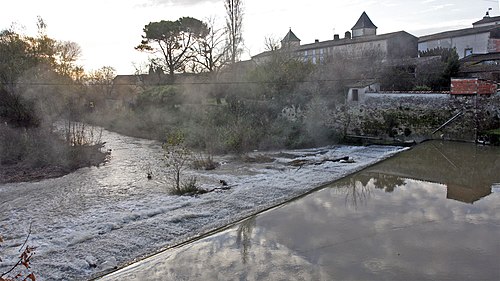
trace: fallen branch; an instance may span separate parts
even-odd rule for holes
[[[318,161],[312,160],[299,159],[288,162],[288,165],[297,167],[301,167],[300,168],[305,165],[320,165],[325,163],[326,162],[332,162],[349,161],[349,156],[345,156],[345,157],[336,158],[332,159],[328,158],[321,160]]]
[[[347,156],[343,157],[334,159],[325,159],[321,161],[313,163],[315,164],[313,165],[320,165],[326,162],[336,162],[345,161],[349,161],[349,156]]]

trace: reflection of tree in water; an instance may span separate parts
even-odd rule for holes
[[[346,197],[345,201],[347,206],[348,205],[352,206],[356,209],[359,204],[365,204],[370,197],[371,192],[370,190],[374,187],[378,189],[382,189],[386,192],[393,192],[396,187],[405,185],[404,179],[396,176],[387,175],[383,174],[373,174],[359,173],[361,174],[356,174],[343,180],[338,183],[338,187],[339,187],[346,192]]]
[[[355,208],[360,204],[366,203],[370,195],[370,190],[368,184],[371,179],[371,177],[361,174],[357,174],[357,175],[347,178],[342,187],[345,189],[346,193],[345,201],[346,205],[350,205],[349,204]]]
[[[255,217],[252,217],[240,223],[240,224],[237,230],[236,244],[240,249],[243,264],[246,264],[251,246],[251,239],[252,233],[256,223],[255,221]]]
[[[393,192],[396,187],[405,185],[405,181],[401,178],[396,176],[382,174],[378,174],[375,179],[374,184],[375,188],[385,190],[385,192]]]

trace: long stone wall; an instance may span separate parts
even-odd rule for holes
[[[454,96],[447,94],[378,94],[367,94],[362,101],[355,103],[349,103],[345,106],[334,111],[331,116],[330,125],[338,130],[342,130],[348,135],[365,136],[406,141],[412,140],[419,141],[427,139],[446,139],[474,141],[477,133],[499,128],[500,122],[500,95],[486,96]],[[440,131],[433,134],[434,131],[451,118],[461,112],[464,113]]]

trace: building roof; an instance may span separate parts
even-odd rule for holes
[[[345,38],[336,40],[332,40],[324,41],[316,43],[312,43],[299,46],[298,48],[294,49],[294,51],[302,51],[323,48],[338,46],[353,44],[386,40],[394,38],[413,37],[416,41],[418,38],[404,31],[396,32],[378,35],[366,36],[351,38]],[[270,55],[276,51],[266,51],[251,57],[254,58],[259,58],[266,57]]]
[[[376,80],[372,79],[365,79],[367,80],[362,80],[356,81],[352,83],[347,85],[348,88],[363,88],[378,84]]]
[[[476,34],[490,32],[500,28],[499,26],[482,26],[484,27],[469,28],[457,30],[443,32],[429,35],[420,37],[419,39],[419,43],[424,42],[443,39],[447,38],[458,37]]]
[[[335,40],[322,41],[322,42],[306,44],[300,46],[293,51],[302,51],[321,48],[353,44],[385,40],[393,38],[410,37],[417,39],[418,38],[404,31],[399,31],[397,32],[389,33],[385,34],[368,36],[351,38],[352,39],[346,38]],[[267,57],[275,51],[266,51],[251,57],[254,58]]]
[[[352,28],[352,30],[358,29],[369,28],[377,28],[373,23],[366,13],[367,12],[363,12],[362,14],[355,25]]]
[[[490,73],[491,74],[496,73],[500,73],[499,63],[500,61],[500,52],[494,52],[496,53],[480,54],[474,54],[464,58],[460,60],[461,64],[459,73],[466,74]]]
[[[495,22],[500,21],[500,16],[492,17],[486,16],[482,19],[478,21],[473,23],[473,25],[478,25],[490,23],[494,23]]]
[[[475,63],[479,63],[485,61],[495,61],[500,60],[500,52],[494,52],[496,53],[478,54],[473,54],[462,59],[460,61],[464,63],[470,63],[474,64]]]
[[[291,27],[289,31],[283,39],[282,42],[292,42],[296,41],[300,42],[301,40],[292,32]]]
[[[416,39],[418,38],[416,37],[404,31],[395,32],[378,35],[364,36],[360,37],[356,37],[349,39],[350,38],[345,38],[337,40],[330,40],[317,43],[313,43],[307,44],[301,46],[296,50],[304,50],[321,48],[334,46],[347,45],[352,44],[369,42],[376,41],[385,40],[397,37],[408,36],[414,37]]]

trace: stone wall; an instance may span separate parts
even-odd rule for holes
[[[447,94],[366,94],[365,99],[358,103],[350,103],[331,112],[329,125],[335,129],[343,131],[347,135],[365,136],[405,141],[413,140],[418,141],[441,138],[446,139],[471,141],[476,139],[476,134],[487,130],[499,128],[500,124],[500,95],[486,96],[454,96]],[[433,135],[434,131],[451,118],[461,112],[464,113],[443,129]]]

